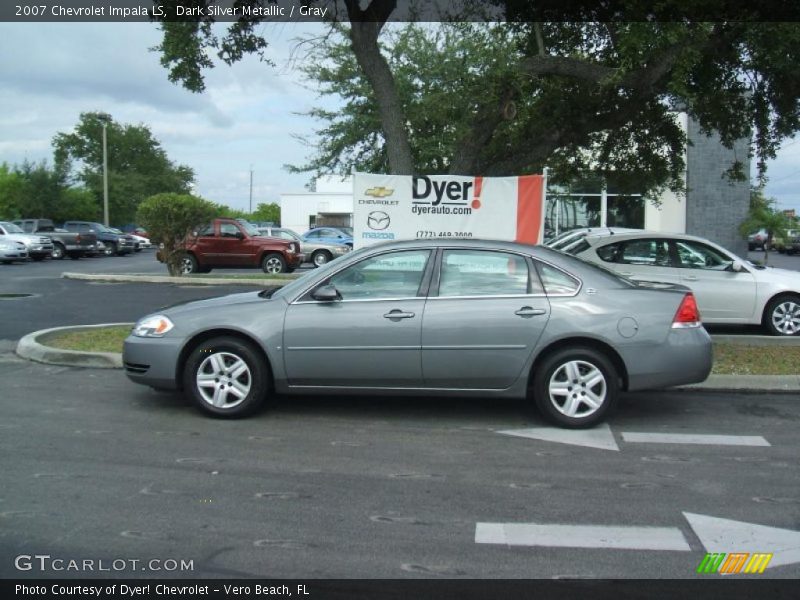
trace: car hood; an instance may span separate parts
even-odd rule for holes
[[[258,303],[268,302],[270,299],[259,295],[261,291],[248,292],[232,294],[200,300],[194,300],[181,302],[163,307],[157,312],[168,316],[175,315],[189,311],[201,310],[216,307],[223,306],[227,307],[235,305]]]
[[[791,270],[767,266],[766,267],[756,266],[753,270],[755,276],[758,281],[771,282],[780,281],[784,283],[791,284],[797,287],[800,287],[800,272]]]

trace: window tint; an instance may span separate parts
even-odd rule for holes
[[[600,259],[606,262],[617,262],[617,258],[620,252],[623,243],[614,243],[603,246],[596,249],[596,253]]]
[[[627,241],[622,244],[621,251],[617,253],[615,262],[626,264],[669,267],[672,266],[669,250],[669,244],[668,240],[660,239],[640,239]]]
[[[215,235],[214,228],[213,224],[209,224],[200,230],[198,235],[204,237],[212,237]]]
[[[321,230],[313,230],[315,231],[308,232],[305,237],[309,239],[316,239],[320,238],[321,234]]]
[[[361,299],[404,298],[417,296],[430,252],[426,250],[412,250],[382,254],[362,261],[334,275],[328,282],[336,287],[344,300]]]
[[[680,259],[681,266],[685,268],[720,270],[724,270],[731,264],[732,260],[721,252],[709,246],[698,242],[685,240],[675,240],[678,255]]]
[[[536,261],[536,266],[546,293],[549,295],[570,295],[576,293],[580,286],[580,281],[562,271],[544,263]]]
[[[237,226],[231,223],[221,223],[220,226],[220,233],[221,237],[236,237],[240,230]]]
[[[472,296],[522,295],[529,293],[529,275],[527,263],[524,258],[518,255],[503,252],[474,250],[447,250],[443,252],[439,285],[439,297]]]

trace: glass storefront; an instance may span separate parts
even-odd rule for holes
[[[545,239],[549,239],[561,233],[574,229],[590,227],[611,227],[644,228],[644,220],[645,216],[644,201],[641,194],[625,194],[616,192],[616,190],[603,188],[599,185],[593,186],[585,184],[568,187],[548,186],[545,214]]]

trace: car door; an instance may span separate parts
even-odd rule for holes
[[[704,321],[713,322],[745,322],[751,320],[756,309],[757,295],[757,285],[755,277],[745,266],[738,273],[731,268],[734,258],[711,246],[695,240],[673,239],[673,243],[681,265],[681,283],[692,289],[695,294],[700,312]]]
[[[511,386],[519,376],[549,319],[550,306],[537,274],[532,270],[532,264],[525,256],[507,251],[460,248],[442,250],[428,302],[425,308],[422,331],[422,368],[426,388],[503,389]]]
[[[219,224],[219,235],[216,241],[217,255],[215,262],[220,265],[229,266],[252,266],[256,261],[256,251],[257,247],[256,243],[245,237],[244,235],[236,224],[223,222]]]
[[[332,284],[338,291],[341,299],[333,301],[315,301],[310,290],[289,306],[286,313],[284,329],[284,359],[289,384],[293,386],[393,388],[413,388],[422,386],[420,346],[422,317],[425,301],[422,285],[432,253],[430,249],[410,249],[386,252],[368,257],[337,272],[313,289]]]
[[[596,253],[603,263],[619,274],[634,280],[673,283],[680,283],[681,277],[681,271],[671,252],[668,239],[660,238],[635,238],[607,244],[597,248]]]

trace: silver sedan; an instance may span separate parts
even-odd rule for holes
[[[693,295],[684,286],[638,284],[558,251],[507,242],[467,240],[428,240],[384,243],[355,251],[280,288],[232,295],[184,304],[141,318],[125,342],[123,360],[129,379],[155,388],[182,389],[205,413],[219,417],[237,417],[252,413],[272,394],[376,394],[516,398],[532,397],[545,417],[564,427],[588,427],[608,416],[621,391],[657,388],[703,381],[712,365],[711,341],[700,321]]]

